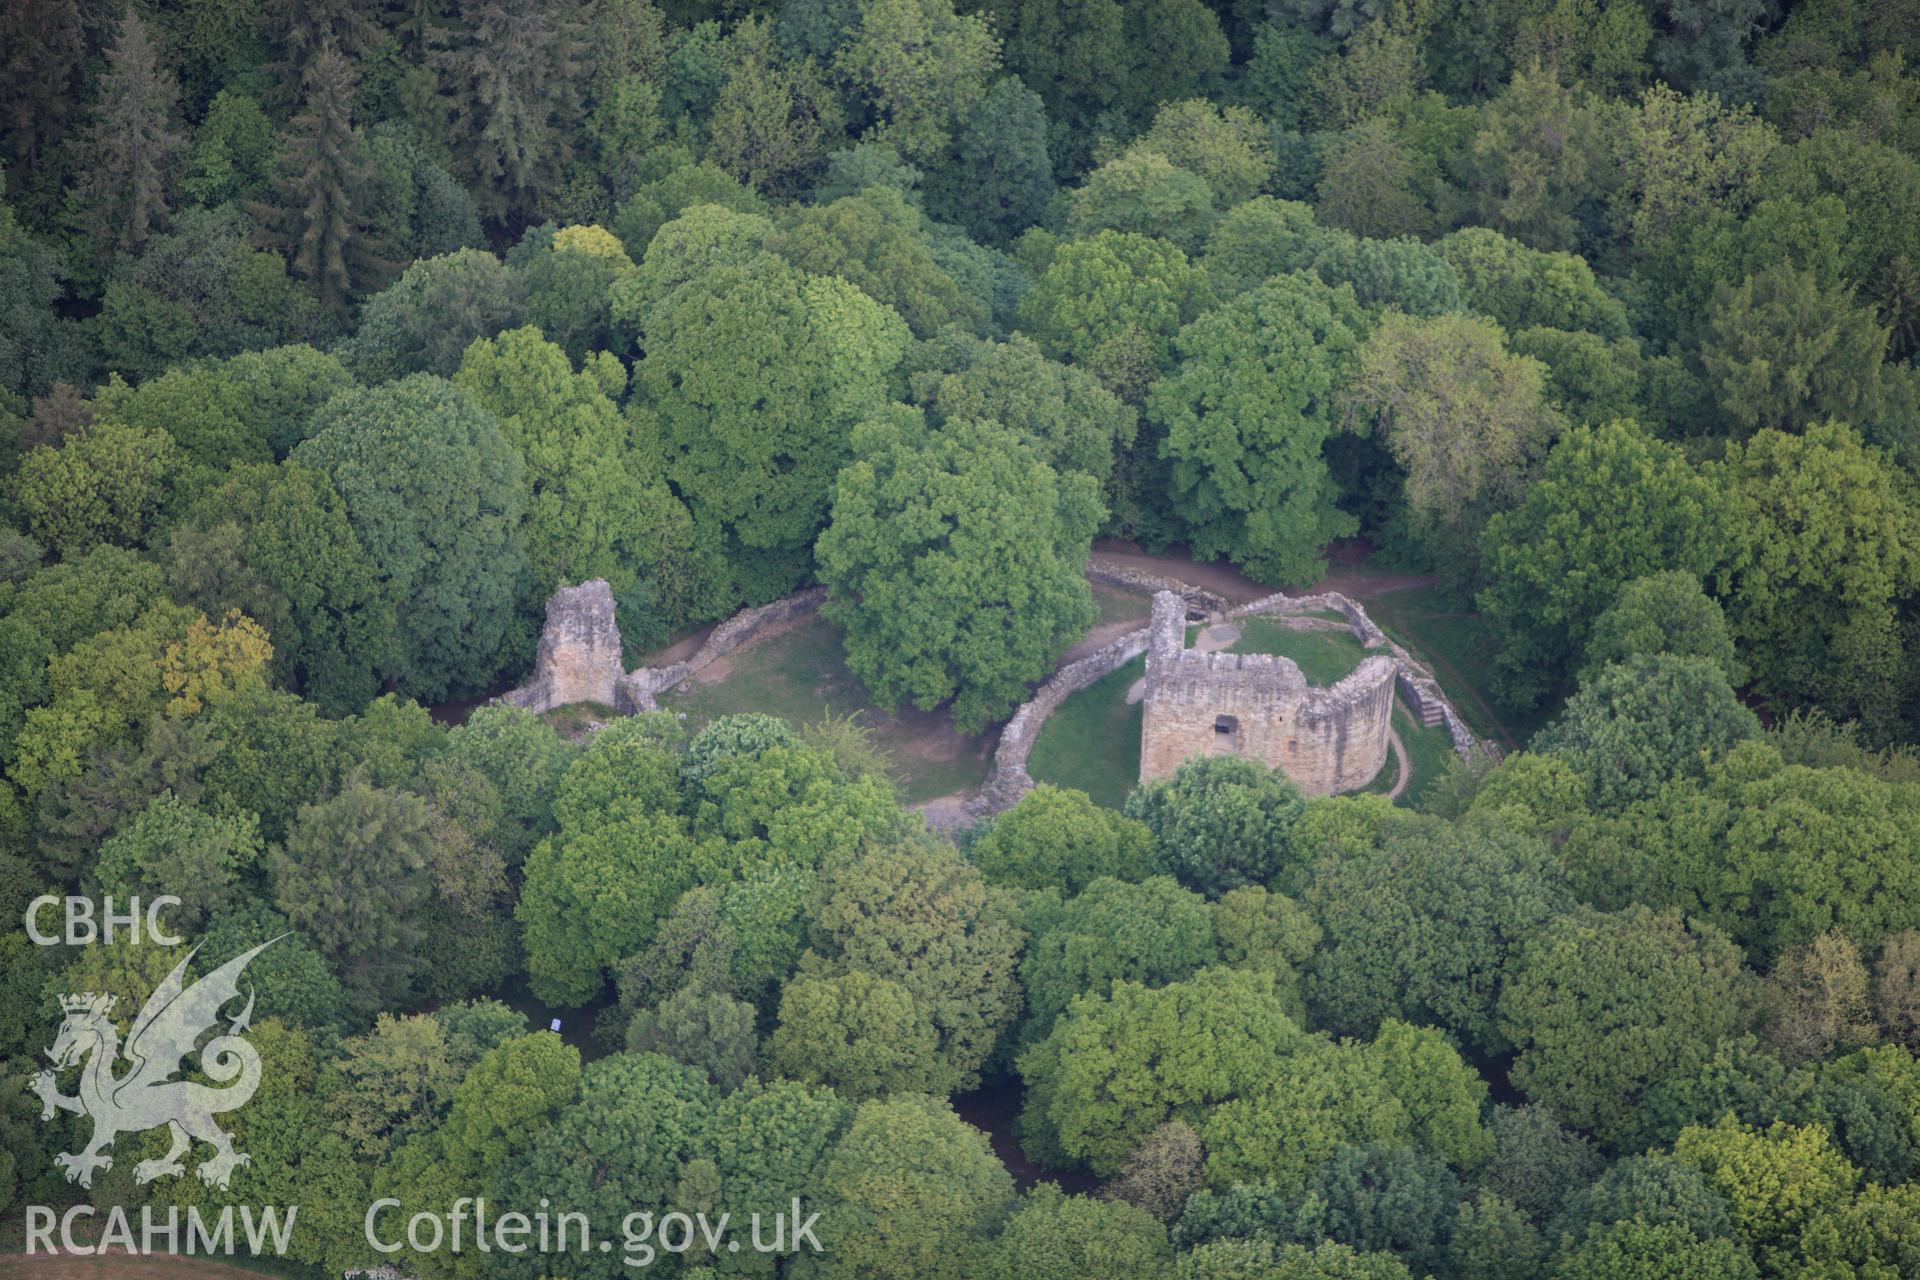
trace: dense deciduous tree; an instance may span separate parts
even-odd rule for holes
[[[263,689],[271,645],[261,627],[243,614],[229,613],[216,624],[195,610],[161,600],[126,624],[95,634],[47,663],[50,703],[27,710],[8,771],[13,781],[31,796],[55,779],[79,775],[94,750],[141,739],[158,720],[191,717],[212,706],[230,703]]]
[[[1567,1280],[1660,1280],[1698,1277],[1702,1280],[1756,1280],[1760,1273],[1751,1256],[1735,1241],[1722,1237],[1700,1238],[1681,1224],[1630,1218],[1602,1227],[1563,1255],[1554,1274]]]
[[[1704,1061],[1718,1038],[1739,1031],[1750,1015],[1739,950],[1717,928],[1637,906],[1609,915],[1585,907],[1556,918],[1520,948],[1498,1006],[1502,1031],[1519,1047],[1512,1073],[1516,1085],[1575,1124],[1608,1135],[1617,1132],[1644,1089],[1664,1078],[1685,1073]]]
[[[120,896],[136,895],[149,900],[170,893],[182,901],[172,917],[181,927],[196,931],[206,918],[236,905],[243,892],[243,882],[254,870],[261,851],[256,820],[250,815],[223,818],[210,815],[165,794],[154,800],[102,846],[94,873],[105,889]]]
[[[1636,656],[1664,654],[1705,659],[1715,664],[1736,685],[1744,680],[1744,667],[1739,660],[1720,605],[1703,592],[1699,578],[1682,570],[1666,570],[1631,580],[1623,585],[1613,604],[1595,618],[1587,642],[1582,679],[1609,664]]]
[[[1147,402],[1148,419],[1164,434],[1160,452],[1172,462],[1172,506],[1190,530],[1195,552],[1204,557],[1226,554],[1262,582],[1299,585],[1317,580],[1326,567],[1319,551],[1328,541],[1355,531],[1356,521],[1336,506],[1337,493],[1322,451],[1336,424],[1335,396],[1368,326],[1350,294],[1298,275],[1276,278],[1207,314],[1182,330],[1175,344],[1179,366],[1155,384]]]
[[[1041,98],[1015,76],[998,79],[959,122],[949,160],[928,175],[926,196],[929,213],[959,225],[982,242],[1004,244],[1038,221],[1055,192],[1054,167],[1048,149],[1048,120]]]
[[[94,400],[94,416],[166,431],[191,462],[216,474],[235,463],[279,460],[309,434],[313,414],[330,398],[353,383],[338,359],[303,343],[244,353],[224,360],[169,370],[132,388],[117,378],[100,388]]]
[[[1020,1006],[1015,964],[1025,934],[1011,922],[1004,897],[986,887],[978,872],[948,848],[911,846],[879,849],[826,869],[814,913],[812,944],[799,967],[803,978],[861,972],[899,984],[939,1034],[938,1059],[944,1075],[959,1090],[974,1087],[999,1038],[1009,1031]]]
[[[344,502],[324,472],[290,461],[276,467],[239,467],[202,501],[192,525],[175,526],[171,550],[178,586],[201,608],[221,613],[246,601],[268,609],[261,619],[273,638],[275,670],[310,699],[334,714],[357,710],[376,695],[380,674],[392,668],[396,601],[382,586],[380,572],[353,528]],[[239,571],[229,576],[221,559],[202,558],[197,546],[214,555],[229,540],[240,558]]]
[[[1315,223],[1312,208],[1296,201],[1259,196],[1234,206],[1223,215],[1210,236],[1201,259],[1215,294],[1224,299],[1254,288],[1274,276],[1311,269],[1320,250],[1333,236]]]
[[[1095,880],[1046,921],[1038,923],[1020,963],[1020,978],[1025,997],[1025,1017],[1020,1040],[1028,1045],[1045,1038],[1058,1017],[1082,994],[1104,992],[1120,978],[1152,987],[1183,980],[1218,960],[1212,914],[1206,900],[1162,875],[1136,885],[1105,878]]]
[[[1097,805],[1083,793],[1042,783],[1026,793],[1010,810],[994,819],[971,844],[968,855],[990,882],[1026,889],[1060,888],[1065,893],[1077,893],[1104,876],[1129,881],[1145,880],[1153,864],[1152,833],[1142,824]]]
[[[1783,765],[1778,754],[1760,743],[1738,747],[1698,788],[1678,789],[1628,831],[1636,862],[1650,872],[1649,894],[1667,893],[1675,903],[1718,923],[1763,961],[1836,927],[1869,951],[1905,922],[1918,895],[1911,862],[1911,814],[1920,796],[1914,783],[1886,783],[1854,769]]]
[[[1019,1070],[1029,1089],[1020,1121],[1022,1142],[1028,1150],[1090,1165],[1096,1172],[1117,1173],[1129,1151],[1169,1118],[1197,1119],[1231,1098],[1255,1094],[1274,1080],[1275,1057],[1301,1052],[1310,1043],[1274,995],[1272,975],[1211,968],[1184,982],[1156,989],[1122,979],[1108,993],[1085,996],[1057,1021],[1048,1037],[1019,1056]]]
[[[1893,602],[1920,586],[1920,496],[1910,478],[1845,425],[1829,422],[1793,436],[1769,429],[1729,451],[1727,481],[1732,496],[1734,541],[1718,581],[1735,637],[1745,649],[1757,691],[1786,703],[1817,705],[1843,717],[1863,719],[1874,733],[1884,734],[1898,713],[1902,663]]]
[[[80,553],[98,543],[139,546],[147,541],[167,494],[168,483],[179,462],[176,447],[166,432],[117,423],[96,422],[65,438],[58,446],[41,445],[23,458],[13,482],[13,500],[33,538],[64,556]]]
[[[1317,862],[1303,900],[1325,933],[1311,967],[1307,993],[1319,1024],[1344,1034],[1370,1036],[1386,1018],[1397,1017],[1447,1028],[1478,1054],[1493,1057],[1507,1048],[1507,1039],[1496,1023],[1495,1010],[1511,958],[1525,939],[1567,901],[1545,844],[1489,824],[1478,826],[1425,823],[1390,832],[1375,847],[1326,853]]]
[[[1544,473],[1515,510],[1494,516],[1483,539],[1483,569],[1489,584],[1478,601],[1500,636],[1496,661],[1505,694],[1518,705],[1535,703],[1578,658],[1593,623],[1627,582],[1651,572],[1676,569],[1701,576],[1719,564],[1733,532],[1726,490],[1693,468],[1676,447],[1656,440],[1631,420],[1590,428],[1574,427],[1550,454]]]
[[[867,101],[875,117],[867,136],[895,146],[908,161],[933,160],[943,155],[957,123],[985,96],[988,81],[998,64],[998,43],[985,19],[977,15],[956,13],[949,0],[877,0],[860,8],[858,21],[834,56],[834,67]]]
[[[762,257],[749,265],[720,267],[672,290],[641,319],[647,354],[636,369],[635,386],[666,454],[667,475],[705,535],[722,541],[733,580],[733,598],[757,604],[783,594],[803,578],[814,538],[826,518],[831,478],[851,456],[851,428],[883,405],[887,378],[909,339],[899,316],[841,280],[811,276],[774,259]]]
[[[276,907],[338,963],[361,1006],[378,1009],[407,990],[417,960],[411,949],[419,934],[412,914],[428,894],[429,828],[425,803],[410,793],[375,787],[356,776],[333,799],[301,808],[283,843],[268,850],[266,865]]]
[[[702,597],[700,557],[686,509],[667,487],[657,461],[632,437],[633,423],[620,413],[611,397],[624,387],[625,375],[604,353],[576,373],[563,350],[531,327],[477,341],[467,352],[453,382],[494,415],[504,436],[526,461],[528,553],[540,592],[594,578],[606,578],[620,597],[637,581],[647,582],[666,616],[676,621],[698,613]]]
[[[1631,256],[1649,255],[1685,219],[1717,210],[1743,212],[1753,198],[1755,181],[1778,138],[1748,110],[1707,95],[1689,97],[1658,83],[1645,90],[1638,102],[1615,111],[1611,144],[1621,179],[1611,194],[1613,223]]]
[[[940,262],[922,216],[901,193],[888,188],[871,188],[820,206],[800,210],[768,241],[768,247],[810,275],[839,277],[859,287],[867,295],[897,312],[918,336],[925,337],[951,324],[981,332],[989,319],[984,300],[970,296]]]
[[[1087,474],[1057,473],[998,423],[949,419],[936,434],[911,410],[857,428],[852,442],[856,457],[837,477],[832,518],[815,549],[829,593],[822,612],[845,628],[848,664],[888,710],[907,700],[925,711],[948,702],[956,728],[975,733],[1007,714],[1094,620],[1095,609],[1081,572],[1087,547],[1101,517],[1097,481]]]
[[[1164,1228],[1147,1213],[1123,1202],[1104,1202],[1079,1195],[1065,1196],[1054,1184],[1042,1183],[1029,1193],[1004,1227],[980,1266],[982,1280],[1094,1280],[1119,1274],[1144,1280],[1163,1280],[1172,1275],[1172,1256]]]
[[[417,260],[393,283],[365,303],[356,332],[339,347],[342,361],[361,382],[378,383],[423,371],[449,378],[457,369],[464,351],[476,339],[490,336],[511,325],[519,307],[519,286],[513,274],[493,255],[478,249],[462,249],[436,257]]]
[[[926,1009],[901,983],[860,970],[828,978],[800,978],[788,984],[781,995],[779,1021],[769,1043],[769,1062],[781,1075],[812,1085],[829,1087],[839,1096],[855,1101],[897,1093],[948,1094],[956,1087],[957,1077],[939,1055],[939,1035]]]
[[[1532,327],[1587,331],[1609,339],[1626,336],[1629,328],[1626,307],[1603,289],[1585,260],[1572,253],[1538,251],[1485,228],[1464,228],[1443,238],[1435,247],[1458,272],[1469,304],[1512,333]]]
[[[1104,230],[1162,237],[1190,254],[1198,250],[1216,222],[1215,192],[1201,176],[1170,161],[1161,151],[1139,146],[1097,168],[1069,197],[1067,232],[1078,239]]]
[[[1350,418],[1373,429],[1405,474],[1403,490],[1407,506],[1436,548],[1469,547],[1491,515],[1520,501],[1564,424],[1544,398],[1544,365],[1508,350],[1499,327],[1472,315],[1444,315],[1425,320],[1390,315],[1365,339],[1344,396]]]
[[[697,846],[679,816],[647,811],[641,803],[616,803],[606,807],[586,806],[570,821],[563,820],[559,834],[535,846],[527,858],[524,889],[516,912],[523,926],[529,975],[535,991],[552,1003],[569,1006],[585,1004],[602,990],[611,965],[643,946],[675,898],[693,882]]]
[[[1005,41],[1006,61],[1045,102],[1053,128],[1055,158],[1077,172],[1084,164],[1092,141],[1092,126],[1107,110],[1140,122],[1158,103],[1189,98],[1212,76],[1226,69],[1231,50],[1214,14],[1197,0],[1079,0],[1065,5],[1042,0],[1004,0],[992,8]]]
[[[620,1053],[589,1063],[581,1073],[577,1098],[537,1134],[522,1158],[492,1169],[500,1201],[537,1205],[541,1197],[574,1206],[592,1221],[623,1223],[632,1212],[650,1212],[656,1220],[673,1205],[686,1163],[704,1156],[704,1142],[718,1097],[700,1071],[653,1054]],[[602,1280],[626,1273],[620,1254],[586,1250],[567,1253],[568,1267],[577,1276]]]
[[[1142,786],[1127,799],[1125,814],[1146,824],[1159,848],[1158,864],[1201,892],[1216,897],[1233,888],[1251,884],[1292,885],[1310,853],[1295,841],[1304,803],[1300,791],[1284,773],[1239,756],[1202,756],[1184,762],[1172,777]]]
[[[1800,1127],[1778,1122],[1764,1129],[1747,1128],[1729,1118],[1712,1127],[1696,1127],[1683,1131],[1673,1146],[1676,1157],[1701,1169],[1710,1183],[1727,1200],[1730,1221],[1736,1233],[1774,1273],[1795,1271],[1805,1254],[1819,1247],[1817,1220],[1841,1208],[1857,1183],[1858,1173],[1834,1147],[1827,1132],[1816,1126]]]
[[[1606,162],[1603,118],[1582,90],[1569,87],[1552,68],[1518,70],[1503,91],[1487,106],[1482,126],[1470,145],[1479,186],[1475,194],[1481,223],[1537,250],[1562,251],[1574,248],[1580,237],[1579,206],[1601,188],[1600,174]],[[1492,232],[1470,231],[1469,235],[1484,236]]]
[[[1059,473],[1082,472],[1108,484],[1114,472],[1116,451],[1133,443],[1138,415],[1085,371],[1049,360],[1030,337],[1016,333],[1007,343],[975,339],[949,331],[909,356],[909,365],[931,361],[933,368],[913,370],[909,379],[914,399],[924,405],[936,421],[975,419],[998,423],[1020,437]]]
[[[1069,359],[1091,370],[1118,395],[1136,405],[1143,399],[1146,386],[1166,363],[1172,336],[1206,307],[1206,277],[1176,246],[1157,238],[1112,230],[1062,244],[1046,269],[1020,303],[1020,327],[1056,358]]]
[[[390,386],[345,392],[331,400],[315,418],[315,433],[294,451],[293,459],[327,473],[346,504],[348,520],[381,574],[381,586],[397,604],[397,651],[390,672],[402,691],[431,702],[454,690],[485,688],[504,662],[514,606],[524,591],[524,464],[491,415],[461,391],[439,378],[419,374]]]
[[[825,1204],[818,1232],[822,1250],[813,1265],[823,1277],[845,1280],[868,1276],[911,1276],[950,1280],[966,1275],[972,1258],[1000,1229],[1015,1203],[1012,1181],[983,1134],[960,1120],[943,1100],[910,1096],[862,1103],[842,1139],[820,1167],[812,1192]]]
[[[576,1098],[581,1072],[578,1051],[550,1031],[513,1036],[487,1050],[451,1090],[444,1120],[395,1152],[374,1177],[375,1194],[400,1198],[403,1212],[427,1212],[492,1184],[529,1152],[538,1136]],[[484,1259],[471,1251],[423,1254],[409,1260],[424,1276],[468,1278],[484,1274]]]

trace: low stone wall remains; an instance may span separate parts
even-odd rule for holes
[[[1093,555],[1085,574],[1091,580],[1146,594],[1164,590],[1178,593],[1195,609],[1231,617],[1335,612],[1344,617],[1356,638],[1367,648],[1384,648],[1395,664],[1398,689],[1425,724],[1445,724],[1456,749],[1464,758],[1487,748],[1469,730],[1428,669],[1382,633],[1358,603],[1338,592],[1299,597],[1277,594],[1233,609],[1218,593]],[[597,581],[561,590],[550,603],[535,672],[529,683],[496,699],[542,713],[589,689],[603,701],[610,653],[617,672],[618,632],[606,583]],[[1147,651],[1151,629],[1144,626],[1059,669],[1022,704],[1003,728],[987,778],[965,807],[975,817],[991,816],[1011,807],[1034,783],[1026,768],[1029,754],[1046,720],[1065,699]],[[691,658],[661,667],[637,669],[613,679],[611,703],[622,715],[659,709],[657,697],[739,646],[773,628],[818,610],[827,592],[815,586],[761,606],[741,610],[715,627]]]
[[[1159,591],[1172,591],[1184,597],[1190,605],[1210,614],[1228,612],[1228,601],[1218,593],[1131,565],[1109,559],[1096,553],[1089,556],[1085,572],[1089,580],[1151,597]]]
[[[1489,752],[1490,744],[1483,743],[1473,734],[1443,692],[1432,671],[1383,633],[1358,602],[1336,591],[1309,596],[1288,596],[1281,592],[1230,611],[1229,617],[1266,616],[1334,611],[1345,617],[1355,638],[1366,648],[1384,648],[1394,661],[1399,689],[1415,715],[1427,726],[1444,725],[1456,752],[1464,759],[1471,759],[1476,752]]]
[[[639,668],[623,680],[622,691],[634,711],[658,709],[657,696],[707,667],[730,651],[773,628],[817,611],[826,597],[826,588],[815,586],[761,606],[743,609],[716,626],[696,652],[685,661],[658,668]]]
[[[987,777],[966,808],[977,817],[993,815],[1013,806],[1034,784],[1026,766],[1030,751],[1047,718],[1067,697],[1106,676],[1147,651],[1150,629],[1144,626],[1063,667],[1036,689],[1033,697],[1019,707],[1003,728]]]
[[[743,609],[716,626],[693,655],[681,662],[619,674],[620,639],[610,591],[602,579],[562,589],[550,599],[534,673],[528,683],[495,699],[541,713],[577,701],[603,701],[622,714],[659,710],[657,696],[700,671],[730,651],[772,628],[817,611],[826,596],[825,587],[809,588],[761,606]]]
[[[1294,597],[1280,593],[1232,609],[1216,594],[1180,581],[1092,556],[1087,567],[1088,579],[1140,592],[1174,591],[1199,607],[1234,618],[1261,615],[1305,614],[1332,611],[1341,615],[1358,641],[1367,648],[1383,648],[1393,661],[1397,686],[1423,724],[1445,724],[1455,750],[1465,759],[1486,750],[1442,692],[1431,672],[1379,629],[1359,603],[1339,592]],[[1027,760],[1046,719],[1068,697],[1147,651],[1151,628],[1144,627],[1059,670],[1019,707],[1004,727],[987,778],[966,808],[977,818],[993,816],[1013,806],[1035,784],[1027,770]]]

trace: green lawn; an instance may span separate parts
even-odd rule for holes
[[[977,787],[985,777],[992,740],[986,735],[966,737],[956,732],[944,710],[921,712],[908,705],[890,716],[873,705],[866,689],[845,665],[840,629],[817,615],[733,651],[716,664],[660,697],[662,708],[684,713],[690,735],[720,715],[748,712],[766,712],[798,726],[856,712],[889,757],[906,801],[917,802]]]
[[[1408,756],[1411,768],[1411,781],[1398,800],[1399,804],[1409,807],[1417,806],[1429,785],[1444,772],[1455,755],[1452,741],[1444,725],[1429,728],[1421,724],[1401,700],[1396,699],[1393,722]]]
[[[1125,621],[1135,621],[1144,624],[1151,616],[1151,600],[1147,596],[1099,583],[1091,583],[1091,588],[1097,611],[1095,626]]]
[[[1487,659],[1492,649],[1492,637],[1480,616],[1464,610],[1436,586],[1389,592],[1367,601],[1368,611],[1380,627],[1415,656],[1431,664],[1445,692],[1476,735],[1522,746],[1557,708],[1549,704],[1533,714],[1519,715],[1495,708],[1487,688]]]
[[[1293,630],[1261,616],[1240,620],[1241,637],[1231,648],[1230,652],[1285,655],[1296,663],[1309,683],[1320,686],[1332,685],[1352,672],[1370,652],[1347,630]]]
[[[1030,755],[1028,769],[1036,780],[1083,791],[1104,806],[1119,808],[1138,782],[1142,705],[1125,703],[1126,692],[1144,673],[1144,658],[1138,658],[1068,698],[1045,723]],[[1294,659],[1314,684],[1329,684],[1349,673],[1369,652],[1346,631],[1292,631],[1261,618],[1243,620],[1243,634],[1232,651],[1282,653]],[[1410,761],[1412,778],[1399,804],[1416,805],[1428,785],[1443,772],[1454,750],[1444,727],[1426,728],[1396,696],[1393,720]],[[1398,777],[1392,756],[1367,791],[1390,792]]]
[[[1085,792],[1099,804],[1118,809],[1138,781],[1142,704],[1126,704],[1126,690],[1144,674],[1143,655],[1069,697],[1047,720],[1029,756],[1028,771],[1037,780]]]

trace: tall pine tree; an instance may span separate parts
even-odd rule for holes
[[[328,47],[336,48],[349,59],[357,59],[374,47],[381,35],[376,0],[269,0],[265,25],[278,55],[272,65],[273,83],[287,99],[299,91],[304,93],[313,64]]]
[[[32,170],[49,144],[57,140],[69,123],[80,100],[80,82],[87,50],[84,25],[78,0],[0,0],[0,156],[11,166]]]
[[[362,135],[350,120],[351,101],[357,77],[351,64],[329,40],[313,58],[303,87],[303,109],[292,119],[273,182],[274,200],[249,206],[262,225],[262,240],[286,255],[291,272],[310,281],[324,307],[342,311],[355,288],[390,270],[366,229],[364,212],[371,200],[371,167],[362,157]]]
[[[436,50],[428,56],[449,106],[450,141],[482,216],[498,221],[529,212],[536,194],[552,187],[571,154],[570,136],[581,109],[581,90],[590,68],[585,26],[576,0],[463,0],[457,29],[429,33]]]
[[[136,250],[166,221],[179,158],[187,141],[178,116],[179,85],[173,73],[161,64],[149,24],[133,9],[122,20],[99,84],[99,98],[82,146],[82,176],[74,191],[74,221],[99,250]]]

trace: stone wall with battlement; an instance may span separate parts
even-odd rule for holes
[[[1476,737],[1445,695],[1431,670],[1383,633],[1359,603],[1341,593],[1332,592],[1309,596],[1276,594],[1229,611],[1228,617],[1271,616],[1333,612],[1345,618],[1353,635],[1364,647],[1380,649],[1393,660],[1400,691],[1414,715],[1429,727],[1444,725],[1456,753],[1467,759],[1480,752],[1498,758],[1498,747]]]
[[[1201,652],[1184,647],[1185,601],[1169,591],[1155,595],[1146,670],[1140,776],[1143,782],[1171,776],[1186,759],[1207,754],[1238,754],[1284,771],[1309,794],[1330,794],[1364,787],[1378,772],[1387,758],[1396,673],[1395,662],[1383,655],[1369,656],[1350,674],[1329,688],[1309,685],[1294,661],[1278,655]]]
[[[1381,633],[1359,604],[1338,593],[1301,597],[1276,595],[1229,610],[1224,599],[1212,592],[1095,556],[1088,562],[1087,577],[1133,591],[1173,592],[1174,604],[1156,607],[1154,621],[1057,670],[1004,725],[987,779],[966,807],[974,817],[1002,812],[1033,786],[1025,761],[1047,718],[1067,697],[1150,650],[1187,660],[1211,658],[1209,682],[1225,687],[1263,667],[1250,655],[1186,653],[1184,629],[1194,614],[1263,615],[1338,613],[1364,646],[1383,650],[1338,684],[1325,689],[1307,687],[1291,719],[1296,733],[1266,739],[1304,760],[1287,770],[1309,790],[1340,790],[1359,773],[1362,786],[1384,762],[1384,733],[1377,757],[1355,747],[1355,727],[1371,743],[1372,723],[1388,724],[1394,683],[1426,724],[1444,724],[1463,757],[1481,748],[1427,669]],[[620,639],[610,587],[601,579],[558,590],[550,600],[534,672],[528,683],[498,699],[539,712],[576,702],[606,703],[622,714],[658,709],[657,697],[751,638],[819,609],[824,589],[807,589],[766,605],[742,610],[717,626],[689,659],[664,666],[622,672]],[[1168,746],[1155,749],[1143,738],[1143,777],[1150,751],[1163,760],[1184,749],[1170,722],[1161,724]],[[1200,720],[1181,711],[1180,722],[1202,723],[1212,736],[1213,719]],[[1224,659],[1233,662],[1234,680],[1220,680],[1228,668]],[[1384,661],[1390,675],[1383,681],[1375,675]],[[1253,732],[1262,733],[1260,713],[1253,715]],[[1165,700],[1182,687],[1176,683],[1160,696]]]

